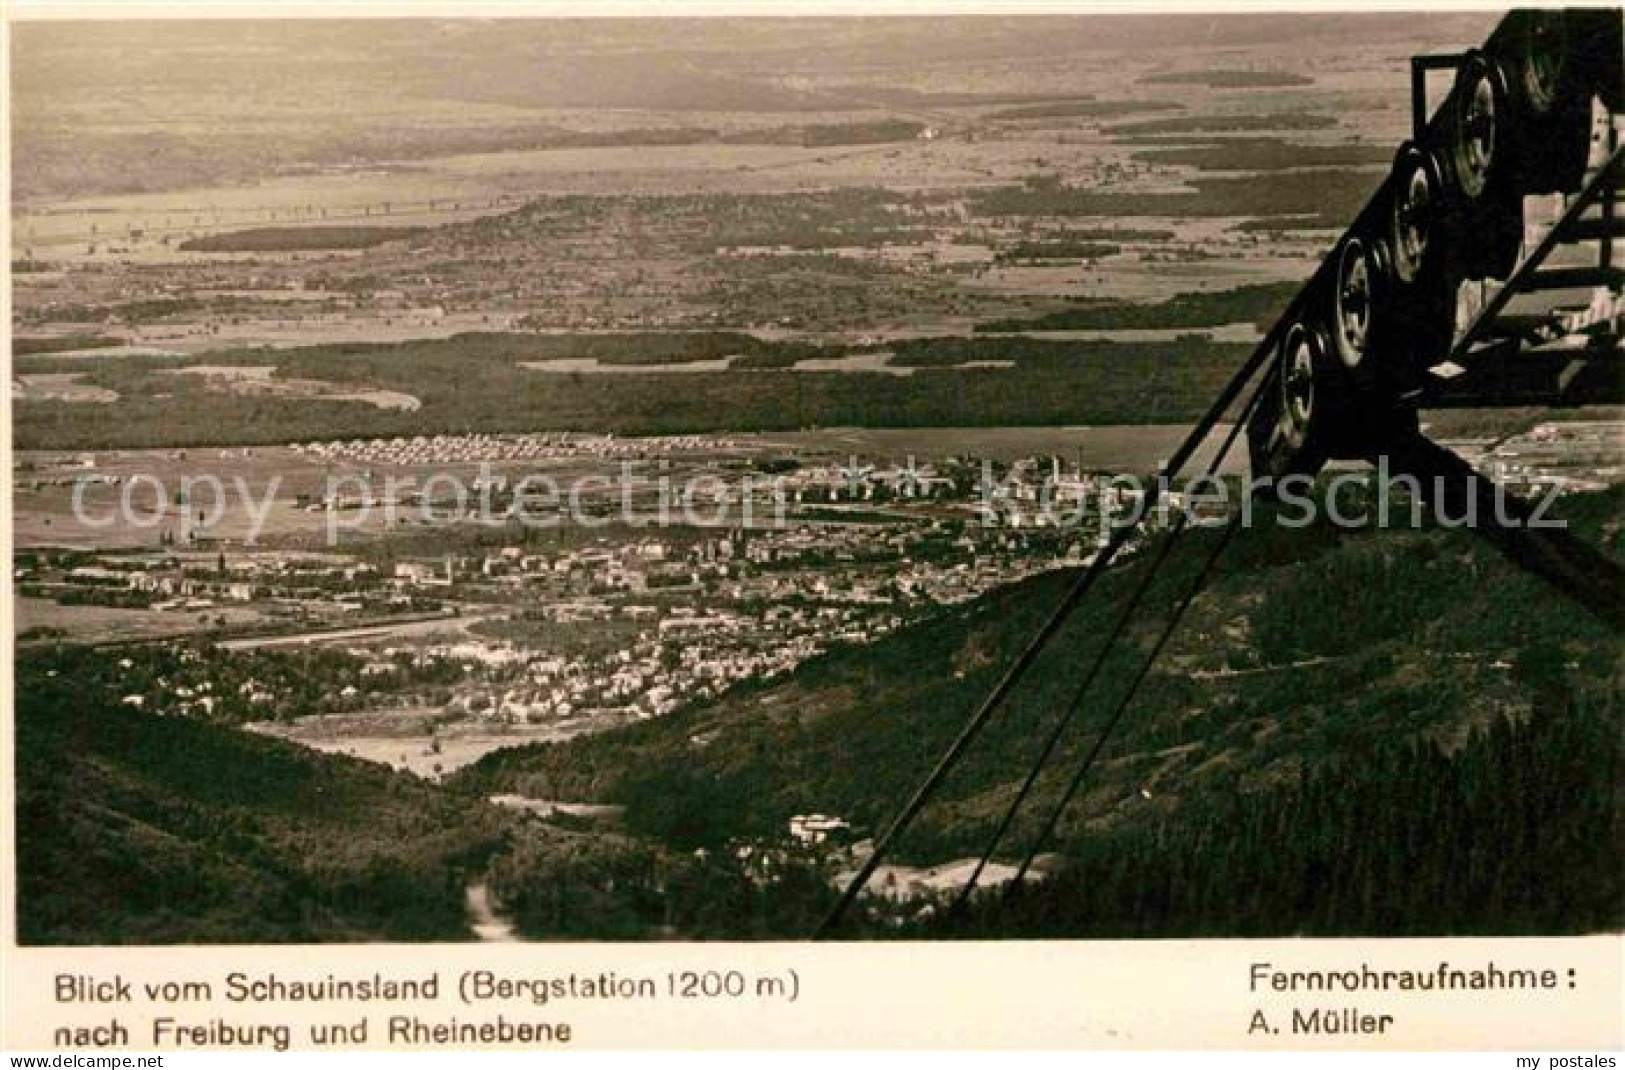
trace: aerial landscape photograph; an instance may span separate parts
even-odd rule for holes
[[[1625,364],[1622,13],[1608,7],[1504,12],[761,18],[490,18],[35,20],[11,24],[9,281],[16,941],[28,945],[1572,935],[1625,927]]]

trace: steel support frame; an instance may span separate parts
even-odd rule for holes
[[[1460,522],[1488,540],[1513,563],[1547,582],[1618,632],[1625,632],[1625,567],[1562,525],[1557,518],[1546,516],[1542,506],[1514,494],[1493,479],[1477,471],[1458,454],[1421,434],[1413,419],[1394,419],[1378,436],[1370,461],[1382,464],[1390,476],[1414,478],[1423,500],[1439,515]]]

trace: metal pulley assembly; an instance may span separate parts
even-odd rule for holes
[[[1589,151],[1592,98],[1600,95],[1608,108],[1620,108],[1621,29],[1618,10],[1539,10],[1513,11],[1485,48],[1488,54],[1499,57],[1506,73],[1507,111],[1519,129],[1506,142],[1511,149],[1509,164],[1523,193],[1533,194],[1571,190],[1582,180]]]
[[[1406,143],[1397,155],[1391,187],[1387,243],[1392,255],[1392,274],[1397,283],[1385,293],[1380,336],[1373,340],[1381,349],[1389,384],[1403,390],[1410,387],[1415,369],[1437,358],[1449,344],[1454,312],[1454,292],[1459,266],[1449,254],[1459,251],[1459,242],[1447,240],[1459,236],[1459,228],[1446,228],[1444,186],[1436,156],[1413,143]]]
[[[1492,337],[1464,358],[1459,341],[1459,301],[1466,281],[1497,279],[1513,292],[1616,278],[1619,268],[1533,270],[1551,252],[1549,240],[1525,248],[1525,197],[1556,192],[1576,195],[1600,181],[1588,168],[1594,106],[1625,111],[1625,20],[1618,9],[1548,9],[1510,12],[1480,49],[1412,58],[1412,135],[1398,150],[1390,173],[1270,332],[1262,347],[1275,381],[1247,422],[1256,475],[1315,473],[1327,459],[1370,459],[1384,434],[1439,391],[1439,382],[1464,375],[1481,354],[1502,346]],[[1590,239],[1625,231],[1608,209],[1573,224]],[[1449,71],[1449,91],[1430,113],[1429,73]],[[1597,350],[1595,330],[1584,352]]]
[[[1516,139],[1516,125],[1508,102],[1507,79],[1502,64],[1475,50],[1463,56],[1447,106],[1440,150],[1448,178],[1442,223],[1448,233],[1448,270],[1464,279],[1505,278],[1516,267],[1524,232],[1522,194],[1506,150]]]
[[[1277,480],[1293,474],[1311,474],[1327,459],[1336,421],[1327,406],[1340,392],[1331,377],[1345,378],[1330,355],[1329,343],[1320,328],[1309,320],[1298,319],[1286,331],[1275,351],[1272,373],[1275,389],[1266,393],[1252,415],[1248,428],[1252,469],[1256,475],[1266,475]],[[1261,426],[1270,428],[1267,437],[1256,433]]]
[[[1454,196],[1468,202],[1475,201],[1484,194],[1492,179],[1492,173],[1499,165],[1499,138],[1505,97],[1499,72],[1481,53],[1473,52],[1467,55],[1458,71],[1449,113],[1447,157]]]
[[[1300,321],[1290,328],[1282,344],[1279,357],[1281,404],[1286,442],[1295,449],[1304,449],[1317,427],[1316,412],[1317,381],[1324,363],[1325,347],[1317,331]]]
[[[1526,114],[1535,119],[1544,118],[1556,108],[1563,84],[1567,58],[1565,19],[1561,12],[1549,10],[1535,10],[1524,13],[1521,32],[1517,32],[1513,51],[1520,75],[1517,84]]]
[[[1614,8],[1510,11],[1480,50],[1412,57],[1412,137],[1399,151],[1388,177],[1265,336],[1253,358],[1270,376],[1246,424],[1256,494],[1280,493],[1282,479],[1312,477],[1330,460],[1386,461],[1390,472],[1416,479],[1424,498],[1448,504],[1457,516],[1472,504],[1481,520],[1474,527],[1514,560],[1625,631],[1619,592],[1625,589],[1625,568],[1581,539],[1559,532],[1532,531],[1530,506],[1421,433],[1420,413],[1438,405],[1618,404],[1625,381],[1625,332],[1619,311],[1625,280],[1616,248],[1625,235],[1616,200],[1625,183],[1625,16]],[[1525,246],[1524,198],[1555,193],[1566,196],[1556,220]],[[1429,73],[1450,71],[1450,90],[1430,115]],[[1594,141],[1592,116],[1607,113]]]
[[[1397,155],[1391,182],[1392,194],[1389,224],[1389,239],[1393,255],[1395,276],[1403,283],[1414,283],[1421,276],[1439,209],[1440,184],[1436,164],[1430,155],[1413,143],[1405,143]]]
[[[1352,371],[1358,368],[1364,360],[1369,337],[1374,299],[1374,280],[1365,243],[1359,237],[1350,237],[1343,244],[1339,257],[1335,296],[1336,305],[1333,320],[1333,339],[1337,356],[1344,366]]]

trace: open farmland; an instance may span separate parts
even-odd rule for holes
[[[835,23],[743,22],[719,32],[744,48],[706,54],[724,66],[704,72],[687,54],[658,50],[630,66],[621,58],[648,46],[646,28],[621,26],[602,39],[544,33],[545,24],[436,25],[434,49],[393,23],[366,27],[367,62],[334,63],[354,41],[349,23],[261,32],[254,60],[243,61],[240,25],[194,28],[187,65],[162,70],[163,40],[132,50],[108,27],[23,27],[17,68],[14,328],[35,352],[82,349],[109,337],[132,352],[199,353],[253,346],[302,347],[521,329],[576,332],[740,330],[841,341],[868,336],[957,333],[1098,300],[1149,303],[1184,293],[1293,280],[1370,189],[1405,118],[1402,66],[1421,36],[1449,42],[1476,28],[1477,18],[1335,18],[1311,29],[1264,19],[1229,43],[1218,67],[1202,20],[1123,20],[1085,33],[1069,20],[989,20],[973,34],[963,25],[877,19],[854,41]],[[111,86],[134,87],[92,128],[75,122]],[[1295,39],[1290,65],[1274,51],[1283,33]],[[425,58],[479,57],[461,70]]]
[[[1596,932],[1620,928],[1616,770],[1619,645],[1594,621],[1422,500],[1449,495],[1384,485],[1340,438],[1372,399],[1396,399],[1422,365],[1385,351],[1404,323],[1449,312],[1428,287],[1392,290],[1374,252],[1368,289],[1299,291],[1379,184],[1409,126],[1411,57],[1480,41],[1496,15],[1407,13],[973,18],[166,20],[19,23],[12,52],[11,452],[19,935],[34,944],[802,938],[850,886],[846,936],[1272,937]],[[1619,411],[1422,412],[1431,440],[1568,525],[1567,566],[1618,550],[1622,529]],[[1268,445],[1254,414],[1271,418],[1314,478],[1260,488]],[[956,919],[946,897],[977,877],[1022,895],[1002,921],[985,895]],[[1289,307],[1297,322],[1279,354],[1258,348]],[[1355,314],[1364,311],[1371,359],[1350,362]],[[917,821],[885,824],[927,776]],[[1296,339],[1337,325],[1338,355]],[[1245,401],[1236,372],[1273,361]],[[870,896],[848,880],[880,865]]]

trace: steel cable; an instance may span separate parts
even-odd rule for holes
[[[1140,604],[1185,528],[1188,514],[1181,510],[1175,517],[1153,560],[1145,569],[1140,579],[1061,715],[1057,717],[1017,794],[1007,808],[974,867],[949,908],[950,916],[959,913],[968,901],[983,873],[1069,727],[1080,710],[1087,694],[1118,641],[1127,630]],[[1220,469],[1265,390],[1268,379],[1254,391],[1221,447],[1207,463],[1202,476],[1210,479]]]
[[[834,931],[880,865],[892,844],[905,831],[958,762],[1050,639],[1133,534],[1131,525],[1116,530],[1015,659],[876,843],[873,850],[813,934],[814,939],[824,938]],[[1144,499],[1146,511],[1155,507],[1166,479],[1183,468],[1273,352],[1285,316],[1259,344],[1155,477]],[[1301,296],[1293,301],[1293,308],[1302,300]]]

